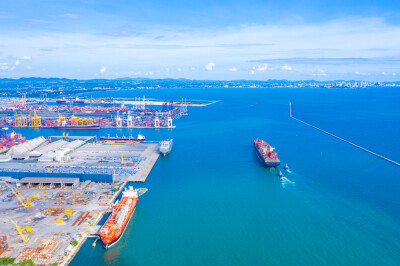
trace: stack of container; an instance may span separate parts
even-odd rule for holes
[[[19,134],[17,133],[13,132],[9,134],[0,134],[0,150],[7,149],[11,148],[12,146],[20,144],[25,142],[26,140],[26,138],[21,135],[23,134]]]
[[[8,248],[7,236],[0,236],[0,255],[2,255],[6,250],[7,252]]]

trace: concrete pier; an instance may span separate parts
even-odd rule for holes
[[[157,143],[158,144],[153,143],[155,144],[148,144],[148,146],[141,156],[145,158],[146,158],[146,160],[142,162],[142,168],[140,172],[139,172],[135,175],[129,176],[126,181],[131,182],[145,182],[146,179],[152,169],[158,158],[160,154],[159,150],[161,146]]]
[[[364,151],[369,153],[373,155],[389,162],[398,166],[400,166],[400,163],[397,162],[369,150],[360,146],[349,141],[339,137],[331,133],[321,129],[317,127],[303,121],[297,118],[293,117],[292,113],[291,104],[292,103],[289,103],[290,111],[290,118],[291,118],[304,124],[311,127],[316,129],[335,138],[340,140],[353,146]]]

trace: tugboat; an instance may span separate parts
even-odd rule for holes
[[[279,174],[276,175],[280,178],[283,178],[284,176],[280,170]]]
[[[290,170],[287,164],[284,166],[284,170],[289,171]]]

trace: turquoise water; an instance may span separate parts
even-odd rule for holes
[[[189,108],[189,117],[174,121],[177,126],[175,130],[140,130],[149,139],[175,138],[172,154],[158,160],[146,182],[138,185],[150,190],[140,198],[135,214],[120,242],[108,251],[99,246],[92,247],[92,240],[87,241],[70,265],[400,265],[400,192],[400,168],[293,120],[288,117],[288,102],[292,102],[295,116],[394,160],[400,161],[400,94],[398,90],[385,88],[360,90],[294,89],[230,89],[216,89],[171,89],[136,91],[116,91],[112,96],[127,97],[142,96],[169,99],[208,99],[221,101],[210,106]],[[282,162],[290,166],[292,173],[284,173],[288,180],[283,182],[276,177],[276,172],[262,166],[254,154],[251,140],[261,137],[275,147]],[[112,133],[137,134],[139,130],[117,129],[101,129],[98,134]],[[106,96],[110,93],[96,93]]]

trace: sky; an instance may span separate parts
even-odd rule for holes
[[[252,80],[284,79],[293,80],[337,80],[400,81],[400,0],[338,0],[334,1],[284,0],[214,0],[192,1],[130,0],[2,0],[0,7],[0,78],[43,77],[78,78],[78,79],[139,77],[156,78],[175,78],[229,80],[245,79]]]

